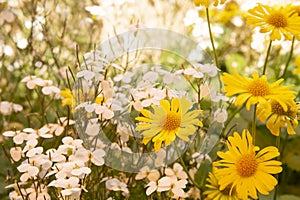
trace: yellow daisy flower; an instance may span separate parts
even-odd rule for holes
[[[287,111],[284,111],[282,107],[277,101],[273,100],[270,101],[271,107],[269,109],[269,105],[265,105],[261,104],[258,108],[257,112],[258,114],[258,119],[264,122],[265,121],[267,120],[266,127],[270,130],[273,135],[278,136],[279,136],[280,132],[280,129],[286,126],[287,126],[287,130],[288,134],[296,134],[295,130],[294,130],[298,125],[297,113],[300,108],[299,104],[298,106],[293,100],[289,103]]]
[[[270,37],[271,40],[280,40],[283,35],[287,40],[291,40],[293,35],[296,36],[300,34],[300,18],[296,12],[290,9],[290,6],[280,7],[273,6],[273,7],[267,5],[259,4],[252,9],[248,10],[249,14],[247,17],[247,24],[252,25],[252,28],[260,27],[260,33],[266,33],[271,32]]]
[[[300,74],[300,56],[299,54],[296,58],[294,63],[297,68],[293,73],[294,74]]]
[[[60,95],[63,97],[62,102],[62,106],[67,106],[67,105],[72,107],[73,103],[73,96],[71,92],[67,87],[66,89],[62,90],[61,89]]]
[[[160,106],[152,105],[153,113],[148,110],[144,109],[140,113],[144,116],[140,116],[135,119],[141,122],[145,122],[137,125],[136,130],[138,131],[142,131],[143,139],[143,143],[146,144],[151,140],[154,142],[154,147],[155,151],[159,150],[161,147],[163,141],[167,147],[174,139],[175,141],[176,136],[185,141],[190,141],[188,136],[194,134],[196,130],[196,126],[202,127],[202,122],[198,118],[201,112],[200,110],[196,110],[190,111],[189,110],[192,105],[192,103],[184,97],[180,98],[173,98],[170,106],[170,102],[167,100],[160,100]]]
[[[215,174],[210,172],[208,178],[206,179],[208,183],[205,185],[208,189],[203,194],[207,196],[206,200],[238,200],[241,198],[238,198],[237,194],[234,188],[233,189],[233,190],[230,195],[230,191],[231,189],[230,185],[225,188],[226,189],[221,190],[219,189],[220,185],[218,184],[219,180],[219,179]],[[214,167],[213,172],[217,170],[217,168],[215,168]]]
[[[212,0],[194,0],[194,4],[197,6],[203,6],[207,8],[208,8]],[[223,4],[227,1],[225,0],[213,0],[213,4],[214,6],[218,6],[219,4]]]
[[[259,148],[253,145],[251,136],[248,130],[244,130],[242,133],[242,138],[236,131],[233,136],[229,137],[227,143],[228,151],[224,152],[218,152],[217,154],[222,160],[215,162],[213,166],[219,167],[215,174],[221,178],[219,178],[220,190],[224,190],[226,187],[231,186],[229,194],[232,194],[234,187],[239,197],[244,200],[248,200],[248,196],[250,196],[254,199],[258,199],[257,190],[262,194],[267,195],[274,189],[278,182],[271,174],[276,174],[282,172],[281,162],[272,159],[276,157],[280,154],[277,148],[272,146],[267,147],[258,152]]]
[[[276,99],[286,112],[287,109],[287,104],[290,100],[294,99],[294,94],[297,93],[289,90],[290,86],[280,86],[280,84],[284,79],[280,79],[273,83],[269,83],[266,76],[264,75],[260,77],[256,71],[252,75],[253,78],[244,77],[240,75],[234,70],[234,75],[231,75],[225,72],[221,78],[224,84],[224,91],[226,92],[226,96],[230,97],[234,95],[238,95],[235,102],[235,105],[239,105],[246,102],[246,107],[249,111],[251,104],[266,103],[270,99]]]

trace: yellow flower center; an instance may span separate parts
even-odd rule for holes
[[[163,129],[169,131],[175,130],[176,129],[180,127],[181,122],[181,118],[180,114],[172,111],[171,111],[169,112],[168,112],[165,122],[163,126]]]
[[[288,107],[287,111],[284,111],[283,107],[276,101],[271,101],[271,104],[272,112],[278,115],[282,116],[284,115],[292,118],[296,118],[297,111],[295,110],[297,109],[292,109],[292,107],[288,105]]]
[[[257,170],[258,164],[256,159],[254,155],[255,154],[245,154],[240,158],[236,164],[237,171],[240,176],[246,178],[251,176],[255,174]]]
[[[248,87],[248,92],[252,94],[254,96],[265,96],[269,94],[270,94],[270,88],[267,81],[263,79],[255,79],[257,80],[253,80]]]
[[[276,28],[285,27],[288,25],[288,21],[286,17],[287,16],[285,16],[281,13],[273,13],[275,14],[271,14],[267,20],[268,23],[276,27]]]

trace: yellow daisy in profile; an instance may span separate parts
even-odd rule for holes
[[[238,95],[235,102],[235,105],[239,105],[246,102],[246,107],[249,111],[251,104],[266,103],[270,99],[276,99],[286,112],[287,109],[287,104],[290,100],[294,99],[294,94],[297,93],[289,90],[290,86],[280,86],[280,84],[284,79],[280,79],[273,83],[269,83],[266,76],[264,75],[260,77],[256,71],[252,75],[253,78],[244,77],[240,75],[234,70],[234,76],[227,73],[224,73],[221,79],[224,84],[224,91],[226,92],[226,96],[230,97],[234,95]]]
[[[234,135],[229,137],[227,143],[228,151],[224,152],[219,152],[217,153],[221,160],[214,163],[214,166],[219,167],[215,174],[219,177],[220,190],[223,190],[230,185],[230,190],[229,194],[232,194],[234,187],[240,199],[247,200],[249,195],[254,199],[258,199],[257,191],[264,195],[268,195],[278,183],[276,179],[270,174],[276,174],[282,172],[281,162],[272,159],[280,155],[277,148],[272,146],[267,147],[257,152],[259,148],[253,145],[251,136],[248,130],[244,130],[241,137],[236,131]]]
[[[175,140],[176,136],[185,141],[190,141],[188,136],[194,134],[196,130],[196,126],[202,127],[202,122],[198,119],[200,115],[201,111],[197,110],[189,111],[192,105],[192,103],[184,97],[180,98],[173,98],[170,106],[170,102],[167,100],[160,100],[160,106],[152,105],[153,111],[154,112],[144,109],[141,112],[142,116],[136,118],[137,121],[144,122],[137,125],[136,130],[138,131],[142,131],[143,139],[143,143],[146,144],[151,140],[154,142],[154,147],[155,151],[160,150],[163,141],[166,147]]]
[[[278,136],[279,136],[280,132],[280,129],[286,126],[287,126],[287,130],[288,134],[296,134],[295,130],[294,130],[298,125],[297,113],[300,108],[299,104],[298,106],[294,101],[292,101],[288,104],[288,108],[285,112],[282,107],[277,101],[273,100],[270,101],[271,107],[270,109],[268,105],[265,105],[261,104],[258,108],[257,112],[258,114],[258,119],[264,122],[265,121],[267,120],[266,127],[270,130],[273,135]]]
[[[258,3],[258,5],[252,9],[248,10],[249,14],[247,18],[247,23],[253,27],[251,28],[260,27],[260,33],[266,33],[270,32],[270,39],[274,41],[275,40],[280,40],[283,35],[287,40],[291,40],[293,35],[296,36],[300,34],[300,18],[295,11],[290,9],[290,6],[280,7],[272,6],[265,5]]]
[[[197,6],[203,6],[207,8],[208,8],[211,2],[213,1],[213,5],[216,6],[220,5],[218,4],[223,4],[227,1],[225,0],[194,0],[194,4]]]
[[[208,178],[206,179],[208,183],[205,185],[208,189],[202,193],[207,196],[206,199],[207,200],[239,200],[239,199],[235,190],[235,188],[234,187],[230,195],[230,191],[231,189],[230,185],[225,188],[226,189],[221,190],[219,189],[220,185],[218,183],[219,179],[217,177],[214,173],[217,169],[218,168],[214,168],[213,171],[213,173],[210,172]]]
[[[297,68],[298,69],[294,70],[293,74],[300,74],[300,56],[299,54],[296,58],[294,63]]]

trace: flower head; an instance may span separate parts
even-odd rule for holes
[[[219,189],[220,185],[218,183],[219,179],[215,174],[215,173],[210,172],[208,177],[206,186],[208,189],[202,194],[207,195],[208,200],[224,200],[222,199],[231,200],[239,200],[239,199],[235,190],[235,187],[233,190],[230,195],[230,189],[231,191],[230,185],[225,188],[222,190]],[[218,168],[214,168],[213,171],[216,171],[217,169]]]
[[[197,118],[200,114],[200,110],[189,111],[189,108],[193,105],[190,101],[183,97],[181,99],[177,98],[173,98],[171,103],[167,100],[160,100],[160,106],[153,105],[152,107],[154,111],[153,113],[148,110],[144,109],[141,112],[143,116],[137,117],[136,120],[146,123],[140,123],[136,128],[137,131],[143,131],[142,134],[144,136],[143,143],[146,144],[151,140],[154,142],[154,148],[156,151],[160,149],[163,141],[167,147],[171,142],[175,140],[176,136],[185,141],[190,141],[188,136],[194,134],[196,130],[195,126],[202,126],[202,122]]]
[[[73,96],[71,92],[68,88],[67,88],[63,90],[62,89],[60,93],[63,98],[62,102],[62,106],[66,106],[67,105],[72,106],[73,104]]]
[[[300,106],[298,105],[293,101],[290,102],[286,111],[285,112],[283,108],[276,100],[272,100],[270,101],[271,107],[267,105],[263,105],[259,106],[257,111],[258,115],[258,119],[262,121],[267,121],[266,125],[273,135],[278,136],[279,136],[280,130],[282,128],[286,126],[287,124],[287,130],[288,134],[296,134],[295,130],[294,130],[298,125],[297,113],[300,108]]]
[[[277,8],[276,6],[271,7],[271,6],[259,4],[249,11],[249,15],[247,18],[247,24],[252,25],[252,28],[260,27],[260,33],[266,33],[270,32],[270,40],[280,40],[283,35],[285,39],[291,40],[293,35],[296,36],[300,34],[300,18],[297,13],[288,6],[284,7]]]
[[[228,151],[224,152],[219,152],[217,153],[221,160],[214,163],[215,167],[221,167],[216,170],[216,174],[219,178],[220,190],[224,190],[226,187],[230,186],[229,194],[232,194],[234,187],[236,190],[239,198],[247,199],[248,195],[254,199],[258,199],[257,190],[262,194],[267,195],[271,191],[272,191],[277,184],[277,180],[270,174],[276,174],[282,172],[281,162],[270,159],[280,156],[277,148],[272,146],[267,147],[258,152],[259,148],[253,145],[251,136],[248,130],[244,130],[242,133],[242,138],[236,131],[233,136],[229,137],[227,143]]]
[[[235,95],[238,95],[235,102],[235,105],[239,105],[246,102],[246,107],[249,111],[251,104],[266,103],[270,99],[276,99],[281,106],[282,106],[285,111],[288,109],[287,104],[290,100],[294,99],[295,92],[289,90],[290,86],[280,86],[280,84],[284,79],[280,79],[273,83],[269,83],[266,76],[264,75],[260,77],[256,72],[252,74],[252,78],[244,77],[240,75],[234,70],[234,75],[229,75],[231,74],[225,73],[221,78],[225,85],[224,89],[228,97]]]

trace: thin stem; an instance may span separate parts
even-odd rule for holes
[[[280,135],[281,131],[279,128],[279,136],[276,137],[276,146],[278,149],[280,153]],[[275,200],[277,199],[278,189],[278,184],[277,184],[274,189],[274,195],[273,199]],[[279,176],[277,173],[275,176],[278,182]],[[276,160],[280,160],[280,154],[276,159]]]
[[[283,73],[280,78],[284,78],[284,77],[286,73],[290,62],[293,54],[294,48],[295,36],[293,36],[291,47],[289,56],[284,69]]]
[[[215,47],[214,42],[213,36],[211,28],[209,13],[209,9],[207,7],[206,9],[206,15],[207,21],[209,32],[210,40],[212,45],[214,56],[215,61],[216,65],[219,69],[219,66],[220,68],[217,56]]]
[[[188,176],[188,177],[191,181],[198,189],[202,190],[200,185],[196,182],[195,181],[191,176],[189,173],[187,166],[186,166],[184,161],[180,153],[178,147],[176,139],[174,142],[176,144],[174,145],[177,153],[179,157],[179,160],[181,164],[182,165],[184,170]]]
[[[252,130],[253,144],[255,144],[256,132],[256,118],[257,104],[255,104],[254,107],[253,115],[252,126]]]
[[[267,61],[268,63],[268,57],[269,57],[272,44],[272,40],[270,40],[269,45],[267,50],[267,54],[265,60],[263,68],[263,72],[262,75],[265,75],[266,71]]]

